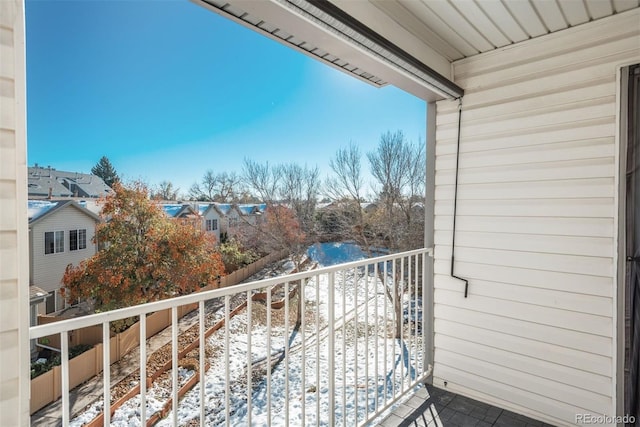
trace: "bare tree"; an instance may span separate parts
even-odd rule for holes
[[[242,180],[240,176],[234,172],[228,173],[227,172],[215,173],[211,170],[207,170],[200,183],[194,183],[189,190],[190,198],[202,201],[211,201],[223,203],[237,202],[245,197],[245,192],[242,184]]]
[[[152,199],[161,200],[177,200],[180,188],[175,188],[171,182],[167,180],[160,182],[151,196]]]
[[[315,209],[320,187],[320,179],[319,170],[317,166],[311,168],[306,165],[303,167],[297,164],[291,163],[280,167],[282,177],[281,184],[278,189],[279,197],[281,201],[289,205],[294,210],[303,231],[309,235],[313,234],[315,227],[314,222]]]
[[[327,211],[322,214],[325,219],[325,225],[330,225],[334,233],[342,234],[343,238],[354,239],[364,251],[370,254],[371,243],[367,233],[368,228],[365,219],[364,211],[362,207],[363,198],[364,179],[362,171],[362,156],[359,149],[353,142],[346,148],[340,148],[336,153],[334,158],[330,159],[330,166],[335,175],[328,177],[325,183],[325,192],[334,202],[333,206]]]
[[[382,135],[377,149],[367,155],[371,168],[371,172],[377,182],[379,207],[377,214],[378,221],[375,227],[384,245],[392,251],[412,249],[422,245],[424,230],[424,217],[425,149],[423,143],[413,144],[406,141],[402,132],[398,131],[394,133],[388,132]],[[402,334],[402,299],[404,278],[399,277],[401,268],[391,268],[397,273],[392,282],[396,284],[395,288],[386,287],[387,296],[394,304],[396,320],[395,334],[398,339]]]
[[[414,225],[423,223],[423,212],[425,176],[425,145],[420,143],[414,144],[407,142],[401,130],[394,133],[388,132],[382,135],[378,147],[373,151],[367,154],[371,168],[371,172],[376,180],[377,188],[377,198],[382,210],[379,214],[381,220],[378,228],[378,232],[388,248],[393,251],[412,249],[421,245],[422,241],[422,235],[415,239],[416,230]]]
[[[265,203],[270,204],[276,201],[279,187],[282,176],[282,170],[281,166],[271,167],[268,162],[261,164],[245,157],[243,165],[243,179],[246,185]]]

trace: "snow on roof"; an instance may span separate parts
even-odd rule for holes
[[[206,204],[200,203],[197,206],[199,215],[204,215],[204,214],[210,206],[210,204]]]
[[[28,220],[32,221],[43,215],[50,210],[57,206],[61,202],[56,202],[37,200],[28,200],[27,212],[28,214]]]
[[[162,204],[161,206],[163,210],[168,216],[172,217],[176,217],[181,210],[182,210],[183,206],[182,204]]]
[[[227,215],[232,208],[232,205],[227,203],[215,203],[216,206],[223,215]]]
[[[256,213],[256,205],[250,204],[242,204],[238,205],[238,208],[243,215],[250,215]]]

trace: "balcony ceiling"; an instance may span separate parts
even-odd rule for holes
[[[414,35],[451,62],[460,59],[497,49],[629,10],[639,6],[640,0],[396,0],[376,0],[364,1],[334,0],[340,7],[353,13],[354,17],[375,27],[375,22],[368,21],[362,6],[350,5],[350,3],[363,4],[368,8],[376,8],[393,20],[398,27]],[[385,32],[388,37],[397,38],[392,34],[400,30],[386,31],[379,26],[376,30]]]
[[[353,76],[377,87],[392,84],[428,101],[461,96],[463,91],[451,81],[451,62],[518,43],[639,7],[640,0],[350,0],[193,0],[209,9]]]

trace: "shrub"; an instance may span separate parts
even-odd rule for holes
[[[50,357],[45,363],[31,362],[31,379],[35,378],[49,371],[55,366],[59,366],[61,363],[61,354],[57,352],[54,356]],[[92,345],[84,344],[79,344],[81,345],[74,346],[69,349],[69,360],[89,350],[94,347]]]

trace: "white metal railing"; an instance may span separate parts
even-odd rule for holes
[[[84,408],[70,408],[68,335],[72,331],[95,325],[103,325],[103,360],[110,360],[109,322],[136,316],[140,318],[140,341],[146,344],[147,314],[162,310],[171,309],[171,368],[164,381],[147,387],[147,380],[139,381],[140,391],[114,412],[112,420],[124,419],[137,425],[146,424],[162,404],[172,399],[169,414],[159,421],[159,425],[184,425],[199,419],[200,425],[344,425],[365,425],[385,411],[428,376],[430,368],[423,335],[428,317],[421,310],[428,310],[424,270],[428,248],[354,262],[223,288],[30,328],[30,340],[57,334],[61,336],[61,410],[62,426],[83,424],[77,417]],[[198,359],[198,369],[180,368],[178,358],[180,337],[184,330],[178,319],[178,307],[196,303],[197,307],[198,338],[201,345],[189,357]],[[111,423],[111,368],[102,371],[103,398],[93,405],[104,414],[103,425]],[[178,395],[179,386],[192,376],[198,376],[198,383],[179,400]],[[139,345],[139,360],[148,361],[147,345]],[[148,371],[146,363],[139,363],[139,378],[146,379]],[[212,333],[212,325],[220,326],[222,320],[224,325]],[[298,309],[302,314],[297,323]]]

